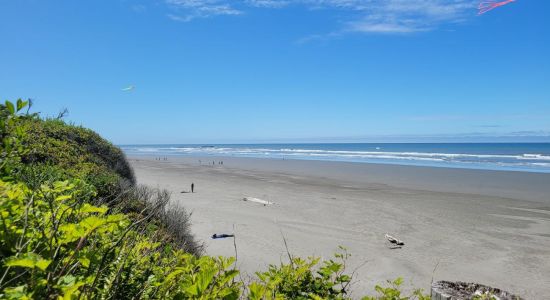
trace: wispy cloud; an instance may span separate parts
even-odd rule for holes
[[[134,4],[136,5],[132,5],[131,8],[134,12],[138,13],[142,13],[146,11],[147,9],[147,7],[145,5],[141,4]]]
[[[446,122],[459,121],[480,122],[484,122],[488,120],[494,121],[504,121],[531,120],[548,120],[547,114],[541,113],[532,113],[524,114],[518,113],[520,114],[482,114],[472,115],[448,114],[426,115],[412,116],[405,119],[406,121],[421,122]],[[481,126],[492,127],[497,126],[493,124],[486,125],[486,124]]]
[[[281,8],[286,6],[292,3],[292,1],[282,0],[247,0],[246,3],[254,7],[269,8]]]
[[[335,32],[351,32],[374,33],[409,33],[432,30],[443,24],[461,22],[475,14],[476,0],[164,0],[176,11],[169,16],[176,21],[189,21],[196,18],[200,18],[223,15],[240,15],[253,8],[274,9],[281,9],[291,6],[299,6],[307,8],[311,11],[322,9],[331,9],[336,11],[345,12],[347,19],[342,21],[343,27],[335,30]]]
[[[364,18],[357,22],[353,23],[353,29],[360,32],[381,33],[406,33],[431,30],[445,23],[454,23],[463,21],[469,15],[473,15],[468,11],[474,11],[475,7],[474,1],[468,0],[387,0],[385,1],[377,1],[379,4],[372,8],[366,8]]]
[[[187,22],[197,18],[202,18],[225,15],[239,15],[244,12],[233,7],[228,1],[218,0],[165,0],[176,12],[173,14],[168,14],[168,17],[173,20]]]
[[[504,126],[495,124],[490,124],[488,125],[478,125],[475,127],[482,128],[487,128],[485,129],[492,128],[500,128]]]

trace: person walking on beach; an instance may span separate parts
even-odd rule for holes
[[[191,186],[191,192],[194,193],[194,183],[192,183]]]

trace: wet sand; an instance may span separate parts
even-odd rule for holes
[[[287,255],[282,236],[286,239],[292,255],[330,257],[342,244],[352,255],[347,267],[350,272],[366,262],[356,273],[353,288],[355,299],[366,293],[373,294],[374,284],[402,276],[407,289],[414,287],[429,289],[431,280],[473,281],[504,289],[530,299],[550,299],[550,174],[420,167],[334,162],[219,157],[171,157],[166,161],[157,161],[152,157],[129,157],[140,183],[171,190],[173,205],[182,205],[192,212],[193,230],[199,239],[205,242],[207,255],[235,255],[232,239],[210,240],[213,233],[235,233],[238,252],[238,266],[247,278],[273,264],[286,260]],[[406,242],[402,249],[389,249],[384,237],[387,232]],[[275,204],[266,206],[257,203],[241,201],[245,196],[269,201]],[[196,193],[180,193],[189,191],[193,181]]]

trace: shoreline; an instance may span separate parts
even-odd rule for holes
[[[192,165],[199,165],[198,160],[203,161],[204,166],[209,166],[208,161],[225,161],[223,167],[227,169],[237,169],[280,173],[280,174],[315,177],[356,184],[368,183],[387,185],[402,188],[458,193],[503,197],[544,203],[550,206],[550,173],[501,170],[492,170],[446,167],[421,166],[357,162],[346,162],[314,160],[262,158],[221,156],[166,156],[168,160],[158,162],[182,163]],[[128,159],[150,159],[154,161],[155,155],[128,155]]]
[[[303,257],[314,255],[329,259],[341,244],[353,255],[348,264],[349,273],[367,261],[365,266],[357,271],[353,295],[374,294],[373,286],[400,276],[405,279],[404,289],[421,288],[428,290],[432,276],[436,280],[473,281],[510,291],[526,298],[550,298],[550,225],[550,200],[543,195],[550,195],[550,174],[538,173],[441,168],[316,161],[284,160],[225,157],[170,157],[166,160],[157,161],[154,156],[128,156],[139,183],[172,191],[172,205],[182,205],[192,213],[193,233],[206,244],[206,254],[234,256],[233,240],[210,240],[213,233],[235,233],[238,252],[237,266],[247,278],[273,264],[286,260],[287,255],[282,236],[286,238],[291,254]],[[402,249],[389,250],[383,238],[386,232],[406,242]],[[267,206],[241,200],[245,197],[253,197],[275,203]],[[188,190],[191,183],[195,184],[196,193],[180,193]],[[225,164],[204,164],[206,160],[215,162],[223,160]]]
[[[298,143],[296,144],[216,144],[209,146],[204,146],[185,144],[147,145],[125,145],[121,147],[130,155],[140,155],[199,156],[271,159],[287,159],[375,164],[451,168],[463,169],[544,173],[550,173],[550,144],[542,143],[408,143],[332,143],[320,144],[316,143],[308,144]]]

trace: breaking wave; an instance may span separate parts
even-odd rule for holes
[[[123,151],[131,155],[171,155],[194,156],[225,156],[282,159],[298,159],[355,162],[382,163],[453,167],[488,169],[507,169],[525,171],[550,172],[550,155],[538,153],[493,154],[489,153],[458,153],[407,151],[391,151],[385,150],[381,147],[371,147],[376,151],[368,150],[354,150],[312,149],[285,147],[260,147],[252,145],[240,145],[238,146],[122,146]]]

